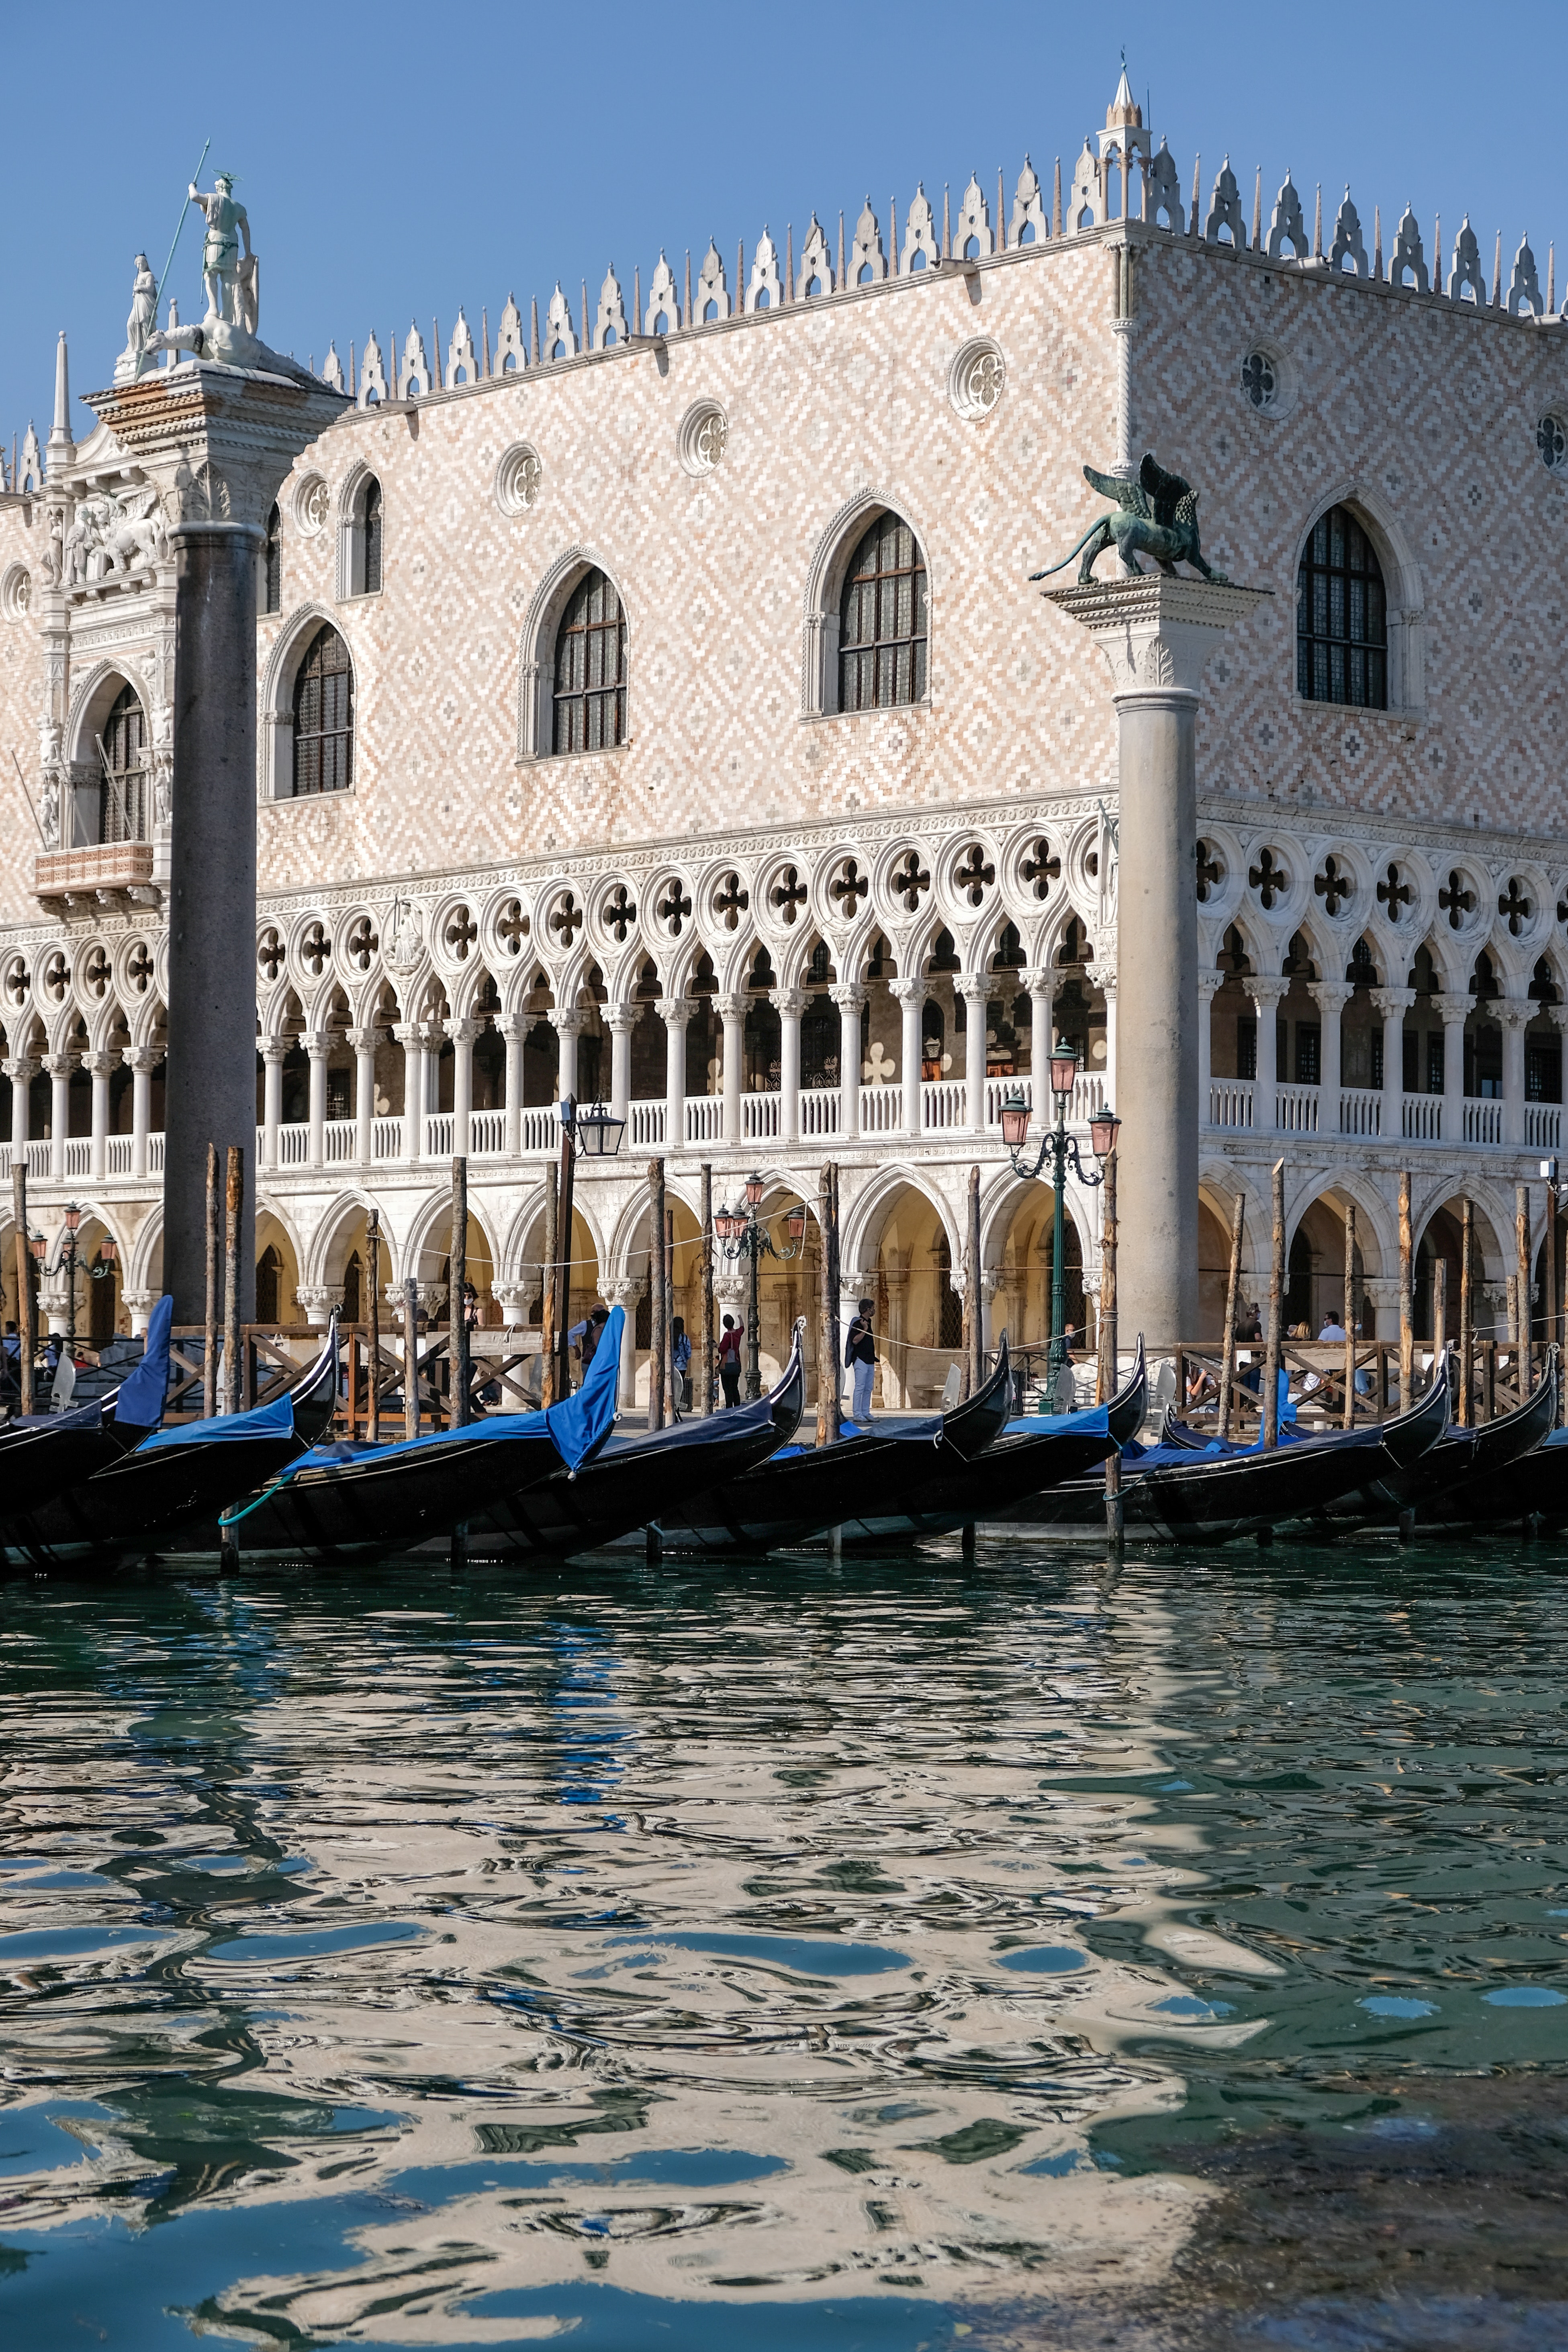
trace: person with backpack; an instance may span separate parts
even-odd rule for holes
[[[873,1302],[869,1297],[858,1300],[857,1312],[848,1328],[845,1349],[845,1365],[852,1373],[851,1418],[859,1428],[869,1426],[872,1386],[876,1361],[875,1345],[872,1328]]]

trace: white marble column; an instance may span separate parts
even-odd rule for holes
[[[12,1086],[12,1128],[13,1164],[23,1164],[29,1139],[30,1115],[29,1089],[31,1081],[42,1066],[37,1058],[25,1056],[5,1061],[4,1070]]]
[[[1320,1133],[1339,1133],[1341,1118],[1342,1068],[1342,1019],[1344,1007],[1353,994],[1352,984],[1341,981],[1321,981],[1308,983],[1308,990],[1320,1013]]]
[[[150,1290],[121,1290],[121,1300],[127,1312],[131,1337],[144,1339],[153,1308],[160,1293]]]
[[[49,1170],[51,1180],[61,1181],[66,1175],[66,1148],[69,1118],[69,1077],[77,1057],[71,1053],[56,1053],[43,1057],[43,1066],[50,1076],[52,1085]]]
[[[1372,1004],[1383,1020],[1383,1098],[1381,1117],[1381,1139],[1384,1141],[1401,1141],[1404,1132],[1404,1079],[1403,1027],[1405,1015],[1415,1005],[1416,992],[1408,987],[1376,987],[1370,992]]]
[[[1031,1038],[1031,1090],[1033,1124],[1039,1129],[1053,1124],[1054,1104],[1051,1093],[1048,1066],[1052,1044],[1052,1019],[1058,976],[1049,966],[1027,967],[1023,975],[1030,998]]]
[[[838,1133],[847,1139],[859,1136],[859,1095],[861,1077],[861,1014],[867,1001],[867,990],[857,982],[834,984],[829,992],[840,1015],[840,1052],[839,1055],[841,1100]]]
[[[345,1035],[355,1055],[355,1157],[363,1167],[373,1160],[375,1087],[374,1061],[379,1032],[374,1027],[351,1028]]]
[[[669,1153],[685,1147],[686,1029],[697,1008],[693,1001],[683,997],[657,999],[656,1011],[667,1027],[667,1055],[665,1152]]]
[[[742,1117],[742,1084],[743,1063],[743,1032],[747,1000],[742,993],[721,995],[716,1002],[722,1024],[722,1055],[723,1139],[726,1145],[737,1149],[743,1141]]]
[[[101,1181],[107,1174],[107,1149],[110,1112],[110,1081],[121,1057],[118,1050],[106,1050],[83,1058],[91,1080],[90,1171],[94,1181]]]
[[[574,1008],[558,1009],[551,1017],[559,1041],[558,1094],[562,1101],[569,1097],[575,1100],[578,1094],[579,1042],[584,1024],[584,1013]]]
[[[635,1406],[637,1359],[637,1306],[645,1286],[644,1277],[618,1277],[601,1285],[601,1295],[609,1307],[621,1306],[624,1314],[617,1386],[617,1405],[622,1411]]]
[[[309,1060],[309,1164],[311,1169],[320,1170],[325,1163],[325,1129],[327,1086],[327,1061],[333,1041],[331,1032],[323,1030],[304,1032],[301,1040]]]
[[[1442,1021],[1444,1050],[1444,1077],[1442,1119],[1442,1138],[1446,1144],[1458,1144],[1464,1141],[1464,1028],[1474,1002],[1467,993],[1434,993],[1430,1003]]]
[[[471,1150],[471,1121],[473,1089],[473,1048],[479,1024],[472,1018],[447,1021],[444,1024],[446,1037],[452,1043],[454,1055],[453,1113],[453,1156],[467,1157]]]
[[[1248,975],[1242,983],[1256,1011],[1256,1067],[1253,1121],[1256,1129],[1272,1130],[1278,1124],[1277,1089],[1279,1086],[1277,1007],[1289,990],[1289,982],[1280,976]]]
[[[983,1133],[985,1126],[985,1013],[988,983],[983,974],[961,974],[955,982],[955,991],[963,995],[966,1009],[964,1070],[966,1084],[966,1127],[974,1133]]]
[[[150,1045],[131,1048],[124,1055],[132,1074],[132,1176],[136,1179],[145,1179],[147,1172],[151,1103],[151,1077],[158,1057],[156,1049]]]
[[[1205,662],[1226,631],[1252,613],[1260,593],[1222,583],[1147,574],[1046,589],[1046,630],[1065,645],[1057,615],[1084,628],[1106,656],[1118,718],[1119,866],[1116,961],[1127,1017],[1125,1039],[1119,1035],[1118,1085],[1126,1122],[1119,1145],[1121,1328],[1144,1331],[1155,1349],[1194,1331],[1196,1323],[1199,1132],[1194,997],[1198,959],[1194,857],[1196,835],[1195,717]]]
[[[640,1007],[634,1003],[610,1005],[603,1016],[611,1033],[612,1055],[610,1105],[614,1116],[624,1120],[628,1117],[630,1096],[631,1034],[639,1016]]]
[[[264,1119],[263,1160],[268,1171],[276,1171],[279,1164],[279,1133],[281,1108],[281,1067],[288,1049],[286,1041],[279,1036],[262,1039],[260,1047],[264,1066]]]
[[[780,1015],[781,1029],[780,1114],[780,1139],[786,1143],[799,1140],[801,1067],[801,1023],[807,999],[802,990],[776,990],[770,992],[770,1002]]]
[[[504,1097],[505,1100],[505,1152],[515,1159],[521,1150],[523,1094],[522,1048],[539,1016],[513,1013],[496,1016],[495,1026],[505,1045]]]
[[[423,1155],[426,1085],[426,1031],[423,1024],[409,1022],[396,1024],[392,1032],[395,1039],[404,1051],[404,1116],[403,1159],[410,1164],[417,1163]]]
[[[1118,1045],[1118,973],[1115,964],[1097,961],[1093,969],[1095,978],[1103,993],[1105,1004],[1105,1035],[1106,1055],[1103,1075],[1106,1102],[1114,1105],[1117,1088]]]
[[[921,1022],[925,992],[923,978],[902,978],[889,982],[889,992],[900,1009],[900,1045],[901,1127],[906,1135],[917,1138],[923,1130],[921,1084]]]
[[[1525,1029],[1538,1008],[1530,999],[1504,998],[1495,1001],[1492,1009],[1501,1026],[1502,1057],[1502,1142],[1517,1148],[1523,1145],[1525,1127]]]
[[[1198,1097],[1200,1124],[1205,1127],[1211,1123],[1212,1042],[1212,1005],[1225,977],[1218,971],[1200,969],[1197,978],[1198,1064]]]

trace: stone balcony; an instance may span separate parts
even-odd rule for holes
[[[1320,1137],[1369,1142],[1389,1142],[1557,1154],[1561,1146],[1563,1113],[1559,1104],[1491,1097],[1408,1093],[1394,1095],[1384,1090],[1279,1083],[1270,1089],[1250,1080],[1210,1079],[1205,1125],[1212,1129]],[[1266,1116],[1265,1101],[1271,1090],[1273,1117]]]
[[[34,895],[50,909],[113,905],[127,898],[144,903],[154,903],[153,870],[154,850],[152,843],[136,841],[100,845],[42,853],[35,861]]]

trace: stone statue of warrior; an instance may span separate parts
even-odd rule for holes
[[[252,251],[247,216],[244,206],[233,201],[231,174],[219,173],[212,195],[203,195],[193,183],[189,190],[189,199],[202,209],[207,225],[203,257],[203,270],[208,317],[220,319],[232,327],[243,327],[237,298],[237,283],[240,273],[239,238],[243,236],[246,263],[252,262]]]

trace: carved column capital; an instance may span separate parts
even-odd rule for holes
[[[868,1000],[868,992],[863,984],[857,982],[840,982],[833,985],[828,992],[831,1000],[841,1012],[858,1013],[862,1010]]]
[[[1245,991],[1260,1011],[1279,1003],[1289,992],[1289,982],[1281,976],[1261,975],[1247,975],[1241,982]]]
[[[1325,1018],[1332,1017],[1342,1012],[1354,993],[1353,984],[1340,981],[1324,980],[1306,983],[1310,994]]]
[[[743,992],[725,992],[715,999],[716,1009],[723,1021],[743,1021],[750,1000]]]
[[[887,982],[888,992],[892,999],[901,1006],[913,1003],[923,1003],[926,988],[923,978],[896,978]]]
[[[1412,988],[1377,987],[1369,992],[1370,999],[1375,1010],[1385,1018],[1400,1016],[1413,1008],[1416,1001],[1416,992]]]
[[[299,1040],[310,1060],[324,1060],[330,1054],[335,1043],[334,1033],[329,1030],[305,1031]]]
[[[665,997],[656,1000],[655,1008],[660,1019],[669,1027],[684,1027],[689,1024],[698,1009],[695,1000],[684,997]]]
[[[1446,992],[1434,992],[1428,1001],[1446,1026],[1463,1023],[1474,1008],[1476,1001],[1467,994]]]
[[[459,1020],[447,1020],[444,1024],[446,1037],[456,1046],[471,1046],[479,1034],[480,1023],[472,1017]]]
[[[602,1019],[614,1035],[627,1035],[638,1022],[642,1009],[641,1004],[635,1003],[620,1003],[605,1007],[602,1013]]]
[[[373,1053],[379,1044],[382,1033],[376,1026],[362,1028],[350,1028],[344,1033],[348,1043],[357,1054]]]
[[[1492,1000],[1490,1010],[1504,1028],[1512,1031],[1521,1030],[1542,1008],[1532,1000],[1507,997]]]
[[[809,1001],[806,992],[798,989],[776,989],[769,992],[769,1002],[783,1019],[799,1020],[803,1015]]]
[[[1200,998],[1205,1003],[1210,1003],[1223,984],[1226,975],[1215,970],[1200,970],[1196,979]]]

